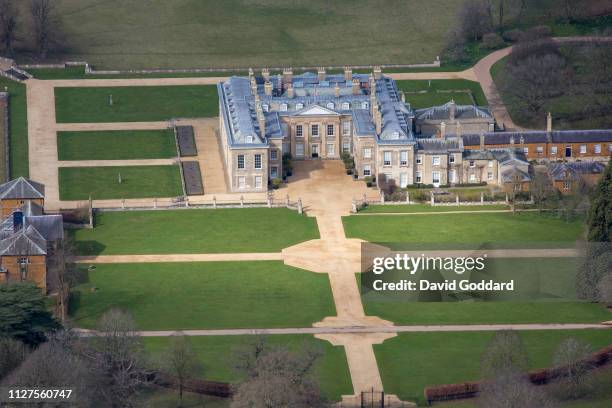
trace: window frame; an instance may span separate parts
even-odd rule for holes
[[[326,134],[328,137],[332,137],[335,136],[335,126],[332,124],[327,124],[326,129]],[[331,130],[331,134],[330,132]]]
[[[388,151],[383,151],[383,165],[384,167],[388,167],[392,166],[392,151],[390,151],[386,150]],[[389,160],[386,159],[388,158]]]
[[[303,126],[304,125],[299,124],[297,125],[296,126],[296,138],[302,138],[304,137]]]
[[[238,170],[242,170],[246,169],[246,157],[244,154],[241,154],[237,155],[237,168]]]
[[[401,150],[400,153],[400,158],[399,162],[400,166],[407,166],[408,164],[408,150]]]

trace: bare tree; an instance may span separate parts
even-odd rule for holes
[[[163,357],[162,366],[167,372],[175,377],[178,383],[179,391],[179,397],[178,406],[181,407],[183,402],[183,394],[185,381],[196,376],[201,372],[202,366],[196,353],[194,352],[189,338],[182,333],[178,332],[173,335],[170,339],[170,344]]]
[[[0,337],[0,380],[20,365],[26,358],[29,352],[29,348],[23,343],[14,339],[4,337]]]
[[[460,29],[453,29],[446,34],[445,43],[443,54],[446,59],[452,62],[462,62],[467,60],[467,42],[463,33]]]
[[[557,406],[555,402],[548,394],[537,389],[534,385],[530,383],[526,375],[517,372],[509,371],[500,374],[490,381],[483,383],[480,395],[478,399],[478,406],[485,408],[553,408]]]
[[[598,290],[600,298],[600,302],[604,304],[605,306],[610,307],[612,306],[612,273],[609,273],[603,277],[600,281],[598,285]]]
[[[494,334],[481,358],[481,371],[483,379],[491,379],[495,377],[507,372],[526,372],[528,365],[528,361],[526,352],[519,334],[510,330],[499,331]]]
[[[329,403],[323,398],[314,376],[314,367],[321,354],[318,350],[307,349],[301,353],[291,352],[283,347],[270,347],[263,341],[257,341],[250,350],[240,353],[238,357],[238,367],[243,367],[243,372],[246,376],[246,380],[239,384],[236,388],[231,406],[233,408],[271,408],[275,407],[316,408],[330,407]]]
[[[576,16],[578,8],[578,1],[574,0],[563,0],[563,3],[565,18],[568,22],[573,20]]]
[[[14,47],[16,42],[19,11],[16,0],[0,0],[0,41],[7,55],[11,57],[14,53]]]
[[[30,10],[33,26],[32,34],[39,58],[45,59],[52,46],[56,45],[59,40],[60,32],[59,20],[56,14],[57,0],[30,0]]]
[[[470,39],[475,41],[481,38],[483,34],[491,31],[491,19],[485,1],[470,0],[463,4],[463,5],[459,12],[459,18],[461,31],[466,39]]]
[[[547,205],[550,205],[556,195],[556,191],[552,183],[548,169],[538,169],[536,168],[530,184],[530,191],[533,197],[535,203],[540,209]]]
[[[136,332],[136,326],[132,317],[127,313],[117,309],[111,309],[102,316],[98,324],[96,336],[85,342],[81,352],[90,362],[96,374],[101,380],[101,392],[107,406],[114,407],[130,407],[134,405],[134,400],[143,386],[147,385],[150,379],[150,370],[146,367],[141,340]]]
[[[575,399],[587,394],[594,386],[592,374],[593,366],[587,361],[587,357],[593,352],[589,345],[574,338],[568,338],[559,345],[554,357],[554,366],[562,370],[563,376],[558,379],[555,384],[555,388],[557,396],[563,399]]]
[[[58,295],[57,300],[59,308],[60,321],[65,325],[67,317],[68,301],[70,293],[70,289],[75,285],[78,271],[76,265],[72,263],[72,259],[76,253],[75,245],[72,239],[67,237],[63,240],[59,241],[55,244],[49,260],[49,269],[48,274],[50,286],[57,291]]]

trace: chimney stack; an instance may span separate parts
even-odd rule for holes
[[[456,104],[454,100],[455,99],[451,99],[449,106],[449,118],[451,123],[455,121],[456,113]]]
[[[250,83],[251,91],[253,95],[257,95],[258,94],[257,89],[257,84],[256,80],[254,76],[253,75],[250,79]]]
[[[262,138],[265,137],[266,128],[265,117],[262,107],[261,102],[257,102],[256,107],[256,114],[261,134]]]
[[[404,91],[400,91],[400,95],[401,101],[402,103],[406,103],[405,91],[404,93]]]
[[[485,136],[484,134],[480,134],[480,150],[484,150],[485,148]]]
[[[284,68],[283,71],[283,80],[284,84],[289,84],[293,83],[293,70],[290,66],[290,68]]]
[[[270,96],[272,96],[273,85],[272,84],[269,80],[266,80],[264,87],[265,95]]]
[[[360,87],[360,83],[359,79],[355,79],[352,79],[352,94],[355,95],[359,95],[361,92]]]
[[[375,119],[376,133],[379,134],[382,132],[382,115],[377,105],[376,106],[375,115]]]
[[[262,76],[264,79],[264,81],[269,81],[270,79],[270,72],[268,68],[263,68],[262,71]]]
[[[336,83],[335,87],[334,88],[334,94],[336,98],[340,97],[340,87],[339,83]]]
[[[287,97],[290,98],[294,98],[294,88],[292,83],[288,83],[287,86]]]
[[[344,68],[344,78],[347,82],[352,80],[352,70],[350,67],[346,66]]]
[[[377,80],[380,80],[382,77],[382,71],[380,66],[374,66],[373,70],[374,74],[374,78]]]
[[[461,136],[462,131],[461,126],[461,122],[457,122],[456,125],[456,136],[459,137]]]
[[[17,232],[21,230],[23,227],[24,219],[24,215],[22,211],[18,210],[12,213],[13,221],[13,232]]]
[[[547,113],[546,131],[550,133],[551,131],[552,133],[552,117],[550,112]]]
[[[323,67],[319,67],[318,70],[318,80],[320,81],[324,81],[326,78],[326,69]]]
[[[252,68],[249,68],[248,73],[249,80],[251,80],[254,76],[254,72]]]
[[[445,138],[446,134],[446,124],[445,122],[441,122],[440,125],[440,138],[443,139]]]
[[[376,92],[376,81],[373,75],[370,75],[369,78],[369,86],[371,94],[375,94]]]

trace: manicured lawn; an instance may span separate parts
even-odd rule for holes
[[[371,205],[359,211],[362,213],[407,213],[430,212],[468,211],[507,210],[511,207],[505,205],[471,205],[449,206],[432,206],[428,204],[417,204],[403,205]]]
[[[58,123],[120,122],[159,121],[164,121],[176,118],[212,117],[218,115],[218,99],[216,86],[210,85],[197,85],[193,86],[156,86],[110,87],[55,88],[56,119]],[[109,105],[109,95],[113,96],[113,104]]]
[[[142,405],[151,408],[166,408],[176,406],[178,401],[178,391],[159,387],[155,387],[155,388],[144,393],[138,398]],[[185,408],[198,408],[202,407],[211,408],[230,408],[231,399],[227,398],[220,398],[193,393],[189,393],[185,392],[183,396],[182,407]]]
[[[156,263],[114,264],[99,264],[94,271],[84,271],[83,283],[75,288],[74,302],[71,302],[73,323],[79,327],[94,327],[97,320],[106,310],[116,307],[129,311],[134,317],[139,328],[143,330],[166,330],[222,328],[310,327],[313,323],[336,313],[327,275],[314,273],[286,266],[281,261],[254,261],[248,262]],[[92,286],[98,289],[92,292]]]
[[[394,394],[405,400],[423,402],[423,390],[425,386],[454,383],[479,379],[480,358],[493,332],[459,332],[457,333],[403,333],[374,347],[385,391]],[[521,335],[528,354],[531,368],[543,368],[551,365],[554,352],[562,340],[572,337],[588,342],[595,350],[612,343],[612,330],[556,330],[554,331],[522,331]]]
[[[284,208],[247,208],[243,209],[221,209],[112,212],[97,213],[95,223],[95,228],[91,230],[76,230],[74,234],[80,252],[84,254],[144,254],[167,253],[220,253],[243,252],[276,252],[298,243],[319,237],[316,220]]]
[[[414,109],[424,108],[443,104],[448,102],[453,98],[458,105],[474,105],[485,106],[488,104],[483,91],[478,82],[459,79],[453,79],[451,80],[403,80],[397,81],[398,88],[406,92],[406,101],[409,102]]]
[[[491,243],[499,245],[504,243],[513,244],[540,242],[548,242],[560,245],[566,245],[576,240],[583,230],[582,221],[567,222],[549,215],[544,215],[537,213],[468,213],[464,214],[443,214],[434,216],[413,216],[409,217],[385,216],[368,217],[360,216],[352,216],[342,217],[347,237],[363,239],[372,242],[390,242],[420,244],[441,244],[445,243],[460,244],[480,244]]]
[[[60,200],[87,200],[91,194],[92,199],[146,198],[155,197],[174,197],[183,195],[182,183],[179,168],[175,165],[153,166],[121,166],[99,167],[64,167],[59,169]],[[119,174],[122,178],[119,184]]]
[[[28,156],[27,116],[27,108],[26,89],[25,85],[5,78],[0,78],[0,88],[7,87],[10,95],[9,104],[10,134],[10,174],[12,179],[22,176],[27,177],[29,173]]]
[[[58,132],[58,150],[59,160],[112,160],[135,159],[148,159],[169,158],[177,156],[174,131],[170,129],[164,130],[113,131]]]
[[[316,368],[320,385],[325,395],[332,400],[340,400],[341,395],[349,395],[353,393],[351,381],[346,358],[343,347],[333,346],[328,342],[317,339],[309,335],[276,335],[268,336],[266,341],[272,344],[285,346],[292,350],[300,351],[307,347],[317,347],[323,354]],[[205,379],[235,383],[243,378],[233,369],[236,352],[242,350],[256,339],[252,336],[211,336],[209,337],[192,337],[191,342],[203,365],[203,375]],[[144,339],[147,350],[155,355],[162,352],[167,347],[168,338],[150,337]]]

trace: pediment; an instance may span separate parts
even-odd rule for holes
[[[321,106],[316,104],[312,104],[296,112],[293,116],[311,116],[332,115],[338,115],[338,113],[330,109]]]

